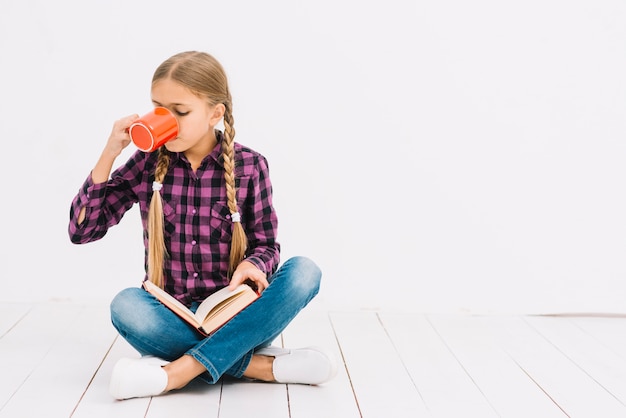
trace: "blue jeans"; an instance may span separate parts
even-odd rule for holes
[[[185,354],[192,356],[208,370],[199,377],[210,383],[215,383],[225,374],[240,378],[248,366],[255,350],[269,345],[313,298],[319,291],[321,271],[314,262],[304,257],[295,257],[284,262],[274,275],[268,278],[269,285],[258,299],[210,336],[204,337],[142,288],[128,288],[117,294],[111,304],[111,320],[118,332],[142,355],[153,355],[169,361],[175,360]],[[198,308],[196,303],[191,310]]]

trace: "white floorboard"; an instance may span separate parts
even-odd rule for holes
[[[67,345],[67,341],[75,341],[75,354],[80,355],[81,348],[88,349],[84,347],[80,332],[71,326],[81,319],[82,307],[75,305],[62,305],[51,303],[36,306],[0,339],[0,356],[3,360],[0,375],[0,417],[7,417],[34,416],[39,412],[45,412],[47,416],[69,416],[89,380],[89,376],[71,367],[65,367],[63,363],[64,357],[59,358],[60,345]]]
[[[172,418],[172,411],[176,411],[177,416],[188,418],[200,418],[219,417],[221,394],[221,383],[214,385],[208,385],[204,382],[200,381],[193,381],[184,390],[172,392],[164,396],[152,398],[145,418]]]
[[[337,336],[362,416],[371,417],[418,417],[429,416],[424,402],[401,357],[402,353],[398,351],[389,338],[376,313],[334,313],[330,316]]]
[[[595,317],[577,317],[568,319],[570,321],[623,359],[626,359],[626,332],[624,332],[626,325],[626,317],[611,317],[607,318]]]
[[[289,418],[288,396],[286,384],[277,384],[257,382],[243,382],[232,379],[225,379],[223,386],[223,392],[220,409],[219,418],[258,417],[264,417]]]
[[[282,341],[285,347],[295,348],[311,346],[320,346],[334,354],[338,364],[337,377],[331,381],[325,384],[317,386],[295,385],[289,385],[289,404],[292,417],[303,418],[335,417],[348,418],[356,418],[360,416],[359,410],[346,368],[343,362],[341,349],[331,324],[328,312],[324,311],[304,309],[288,327],[283,334]]]
[[[108,386],[112,365],[122,356],[139,356],[114,330],[109,319],[108,306],[87,306],[65,302],[30,304],[0,303],[0,354],[4,360],[0,370],[0,418],[64,417],[81,418],[126,417],[130,418],[195,417],[235,418],[250,416],[261,418],[328,418],[499,417],[568,417],[597,418],[626,417],[626,318],[587,316],[483,316],[377,312],[330,312],[306,308],[274,343],[293,348],[316,345],[330,349],[340,361],[335,380],[319,386],[270,384],[226,378],[213,386],[197,381],[183,389],[160,397],[117,401],[109,395]]]
[[[114,336],[114,332],[108,325],[108,316],[105,311],[99,308],[83,307],[75,311],[71,310],[65,313],[73,314],[64,323],[65,327],[58,327],[58,332],[49,348],[17,392],[0,412],[1,417],[17,417],[33,407],[47,417],[67,417],[72,412],[100,365]],[[30,332],[31,344],[37,344],[40,339]]]
[[[515,362],[543,389],[566,414],[572,417],[626,417],[626,408],[616,398],[555,347],[553,343],[540,334],[522,318],[501,318],[492,317],[481,319],[497,333],[504,348]]]
[[[16,326],[19,322],[29,311],[32,307],[32,305],[26,304],[0,304],[0,338],[2,338],[12,327]]]
[[[425,315],[381,314],[382,321],[388,333],[413,380],[427,409],[433,417],[472,416],[488,418],[497,416],[492,407],[455,356],[436,331]]]
[[[616,407],[616,412],[626,417],[626,360],[605,346],[569,321],[553,317],[528,317],[524,319],[557,349],[591,379],[599,385],[621,403],[621,407]]]
[[[112,347],[79,404],[71,418],[98,418],[121,417],[127,418],[143,417],[146,415],[151,399],[147,398],[137,399],[131,399],[123,401],[117,401],[110,396],[108,387],[110,374],[114,364],[120,357],[129,357],[138,356],[136,351],[120,337],[117,337]]]
[[[475,317],[469,316],[447,315],[431,316],[429,320],[460,365],[498,416],[516,418],[539,417],[545,418],[556,417],[566,417],[566,415],[511,358],[502,348],[496,336]],[[483,416],[481,412],[474,410],[471,404],[466,406],[466,411],[473,411],[469,416]],[[451,390],[444,388],[446,394]]]

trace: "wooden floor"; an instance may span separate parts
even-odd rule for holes
[[[336,380],[320,386],[269,384],[227,380],[212,386],[196,382],[184,389],[161,397],[116,401],[108,395],[108,381],[112,365],[121,356],[138,356],[115,332],[110,324],[107,305],[89,306],[58,302],[31,305],[0,303],[0,417],[22,418],[43,417],[125,417],[221,417],[321,418],[482,417],[626,417],[626,317],[557,316],[493,316],[402,314],[383,312],[326,312],[306,308],[275,343],[291,347],[320,345],[335,351],[342,365]]]

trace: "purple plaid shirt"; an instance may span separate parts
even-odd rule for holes
[[[182,153],[174,153],[161,191],[163,199],[167,256],[164,267],[165,289],[186,305],[199,301],[228,284],[227,274],[232,225],[227,202],[221,151],[222,134],[218,131],[218,145],[203,161],[195,173]],[[147,262],[147,219],[157,154],[136,151],[125,164],[113,172],[108,182],[95,185],[89,175],[72,202],[68,232],[72,242],[79,244],[95,241],[103,237],[111,226],[118,224],[125,212],[138,202],[144,229],[144,243],[146,247],[145,266]],[[270,276],[275,271],[279,262],[280,245],[277,241],[277,218],[272,202],[272,190],[267,160],[260,154],[235,142],[235,173],[241,221],[249,241],[246,259]],[[85,220],[78,226],[77,219],[82,207],[86,207]]]

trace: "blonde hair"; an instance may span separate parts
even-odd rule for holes
[[[206,98],[211,106],[221,103],[226,107],[223,118],[224,128],[224,138],[222,142],[222,154],[227,197],[227,202],[231,215],[239,213],[237,202],[237,191],[235,186],[234,161],[234,139],[235,135],[234,122],[232,114],[232,100],[229,90],[226,74],[220,63],[212,56],[203,52],[190,51],[177,54],[164,61],[156,70],[152,79],[152,84],[163,79],[170,79],[184,86],[199,96]],[[164,287],[163,270],[163,263],[167,255],[164,238],[163,208],[160,192],[154,191],[151,199],[148,220],[148,278],[160,287]],[[247,238],[240,221],[233,221],[233,227],[229,260],[228,275],[229,279],[238,265],[244,258],[247,247]],[[163,183],[170,161],[170,153],[162,146],[159,151],[155,174],[155,182]]]

